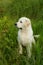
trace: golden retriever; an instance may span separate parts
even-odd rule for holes
[[[18,39],[19,49],[19,53],[22,54],[23,50],[22,49],[22,45],[26,47],[27,53],[28,56],[31,57],[32,43],[35,44],[35,41],[32,28],[30,19],[25,17],[21,17],[15,25],[19,28],[18,35]]]

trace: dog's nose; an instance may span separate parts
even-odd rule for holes
[[[16,26],[17,26],[16,22],[15,25]]]

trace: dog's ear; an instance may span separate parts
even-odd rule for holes
[[[26,20],[25,25],[26,23],[26,27],[27,27],[31,24],[30,20]]]

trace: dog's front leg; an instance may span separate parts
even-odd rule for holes
[[[20,42],[19,43],[19,54],[22,54],[22,46]]]
[[[29,58],[31,57],[32,45],[31,43],[26,46],[27,54]]]

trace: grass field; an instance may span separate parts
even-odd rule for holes
[[[43,0],[0,0],[0,65],[43,65]],[[18,51],[19,51],[18,47],[17,36],[18,29],[14,26],[15,22],[17,22],[20,17],[22,17],[25,16],[31,19],[32,26],[34,33],[34,34],[38,34],[41,36],[37,39],[36,37],[35,41],[36,39],[36,44],[37,45],[33,46],[32,51],[32,57],[30,59],[28,58],[26,53],[26,49],[24,47],[23,50],[24,50],[23,55],[19,55]]]
[[[18,20],[16,18],[13,20],[9,18],[6,16],[4,16],[4,17],[0,19],[0,65],[43,65],[43,20],[38,20],[32,19],[31,22],[32,20],[31,24],[32,22],[32,27],[35,35],[36,34],[40,34],[40,36],[37,40],[36,38],[36,44],[37,45],[33,46],[32,53],[32,57],[29,59],[26,54],[26,52],[25,48],[23,48],[25,51],[23,54],[24,55],[19,55],[18,50],[18,46],[17,37],[17,33],[18,29],[14,26],[14,23]]]

